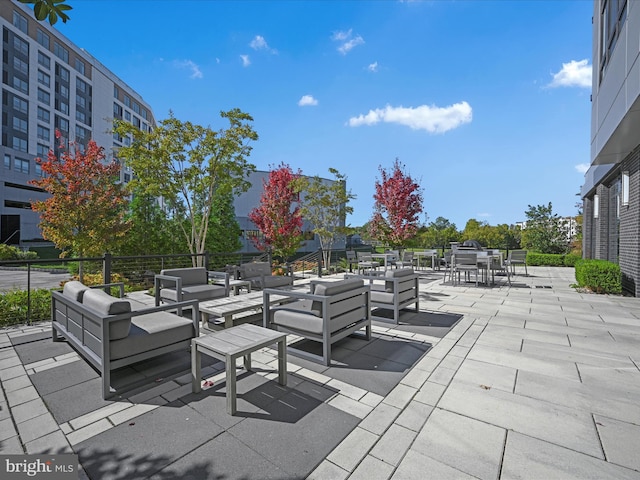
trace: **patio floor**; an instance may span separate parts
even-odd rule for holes
[[[510,288],[502,277],[494,288],[444,285],[439,272],[422,272],[420,313],[405,311],[400,326],[376,322],[372,342],[350,337],[336,345],[333,366],[327,367],[289,355],[287,387],[277,384],[275,351],[267,348],[251,357],[257,372],[240,372],[238,379],[238,416],[226,415],[224,365],[211,359],[202,370],[214,385],[198,394],[191,394],[188,351],[120,370],[114,379],[122,385],[146,380],[148,384],[114,401],[101,400],[99,375],[65,343],[52,343],[47,325],[0,330],[0,454],[37,453],[78,453],[82,465],[81,478],[311,479],[498,478],[640,478],[640,403],[640,359],[639,300],[635,298],[584,294],[572,290],[573,268],[529,267],[529,276],[517,275]]]

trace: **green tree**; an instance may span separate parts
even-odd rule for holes
[[[561,225],[560,219],[557,214],[553,214],[552,204],[550,201],[548,205],[528,206],[528,210],[525,212],[527,219],[526,226],[521,233],[521,244],[523,248],[541,253],[560,254],[567,253],[568,249],[567,237]]]
[[[318,237],[323,253],[323,261],[326,268],[330,266],[331,251],[338,236],[345,236],[348,232],[346,225],[346,215],[353,212],[353,208],[348,205],[349,201],[356,198],[346,187],[346,177],[334,168],[329,168],[329,172],[334,176],[334,182],[330,183],[316,176],[309,180],[304,181],[304,195],[301,212],[303,217],[313,225],[313,231]]]
[[[230,253],[235,252],[242,247],[242,242],[240,241],[241,229],[237,221],[231,192],[216,195],[214,201],[209,226],[211,231],[207,238],[206,247],[207,251],[215,253]]]
[[[137,173],[132,182],[133,186],[141,188],[144,193],[163,197],[172,218],[185,218],[186,222],[178,222],[191,254],[201,254],[205,251],[210,220],[216,195],[231,193],[237,194],[247,190],[250,185],[246,176],[256,168],[247,161],[252,149],[249,142],[257,140],[258,136],[251,124],[254,118],[238,109],[233,109],[219,114],[230,123],[228,128],[217,131],[188,122],[179,121],[172,114],[151,131],[145,132],[124,121],[114,121],[114,131],[119,135],[133,138],[130,146],[119,147],[118,154]],[[203,259],[200,255],[194,263],[202,266]]]
[[[40,226],[44,238],[53,242],[55,246],[63,251],[62,256],[69,252],[82,256],[100,255],[117,247],[118,242],[124,237],[131,225],[124,219],[127,202],[124,187],[119,181],[120,166],[116,162],[106,163],[103,149],[90,139],[84,152],[76,144],[71,151],[60,145],[60,157],[56,156],[53,151],[49,151],[47,160],[37,159],[45,176],[29,183],[46,190],[51,196],[45,200],[34,202],[31,209],[40,213]],[[56,138],[60,139],[60,133],[56,130]]]
[[[456,225],[452,223],[447,219],[443,217],[437,217],[435,221],[428,224],[428,225],[420,234],[420,243],[427,248],[448,248],[451,242],[455,242],[460,240],[460,232],[458,232]]]
[[[37,20],[42,21],[48,18],[49,23],[53,25],[56,23],[59,17],[65,24],[70,17],[65,13],[73,8],[66,4],[64,0],[19,0],[21,3],[34,5],[34,13]]]

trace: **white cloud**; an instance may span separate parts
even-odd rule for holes
[[[357,46],[365,43],[364,39],[359,35],[352,37],[352,28],[347,31],[342,31],[334,32],[331,37],[332,41],[341,42],[337,49],[341,54],[346,55],[350,51]]]
[[[255,50],[265,50],[272,54],[277,54],[277,50],[270,48],[264,37],[260,36],[261,35],[257,35],[249,44],[250,47]]]
[[[587,172],[590,167],[590,164],[586,163],[582,163],[575,165],[575,167],[576,171],[583,174]]]
[[[249,56],[250,55],[240,55],[243,67],[248,67],[251,63]]]
[[[365,125],[373,125],[380,122],[395,123],[407,126],[415,130],[425,130],[430,133],[443,133],[456,128],[466,123],[470,123],[472,119],[472,108],[467,102],[463,101],[447,107],[440,107],[424,105],[416,107],[393,107],[388,105],[383,109],[370,110],[366,115],[349,118],[348,125],[354,127]]]
[[[190,78],[195,79],[199,79],[204,77],[198,65],[194,62],[190,60],[177,60],[173,62],[176,68],[185,68],[191,70]]]
[[[378,70],[378,62],[376,61],[368,66],[368,70],[371,72],[377,72]]]
[[[317,106],[318,104],[318,100],[316,99],[311,95],[303,95],[298,102],[299,107],[300,106]]]
[[[570,62],[562,64],[562,69],[558,72],[553,74],[553,81],[547,86],[552,88],[559,87],[574,87],[591,88],[592,84],[592,66],[588,64],[588,59],[578,61],[572,60]]]

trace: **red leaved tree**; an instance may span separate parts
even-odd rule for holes
[[[391,171],[387,171],[380,166],[381,180],[376,179],[374,199],[374,214],[368,226],[372,237],[381,241],[385,244],[394,247],[403,247],[409,239],[413,238],[417,232],[419,221],[419,215],[423,210],[423,201],[422,190],[419,184],[415,182],[409,174],[405,173],[403,164],[396,158]]]
[[[296,252],[303,242],[302,226],[303,222],[299,207],[297,204],[299,200],[301,171],[294,172],[289,165],[282,163],[277,169],[271,170],[267,181],[263,182],[264,189],[261,196],[260,205],[252,210],[248,216],[262,234],[262,238],[254,237],[254,243],[258,249],[262,251],[271,250],[273,254],[285,261]]]
[[[37,159],[44,176],[30,182],[52,194],[47,200],[34,202],[31,209],[40,213],[40,226],[44,238],[53,242],[55,246],[63,251],[62,256],[69,252],[81,256],[100,255],[109,250],[129,229],[129,225],[124,219],[125,210],[127,203],[123,184],[119,183],[120,166],[115,162],[104,164],[105,157],[102,147],[98,147],[94,141],[90,139],[84,154],[76,144],[71,152],[61,144],[59,158],[50,149],[47,160]],[[56,130],[56,139],[60,140],[60,133]]]

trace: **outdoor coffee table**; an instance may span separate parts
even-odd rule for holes
[[[244,359],[244,366],[247,371],[251,371],[251,353],[274,343],[278,343],[278,380],[281,385],[286,385],[287,381],[286,362],[286,334],[250,324],[244,324],[201,337],[192,339],[191,353],[192,357],[192,390],[195,394],[201,391],[201,354],[203,353],[225,362],[226,374],[226,384],[227,392],[226,396],[227,412],[231,415],[236,414],[236,359],[243,355]]]
[[[201,314],[202,322],[202,327],[206,326],[210,316],[217,317],[221,319],[220,323],[224,322],[224,328],[232,328],[234,317],[246,316],[246,314],[253,312],[257,313],[261,311],[263,306],[263,295],[261,291],[252,293],[206,301],[199,303],[199,310]],[[270,295],[269,300],[270,305],[279,304],[287,301],[291,301],[291,298],[284,295]]]

